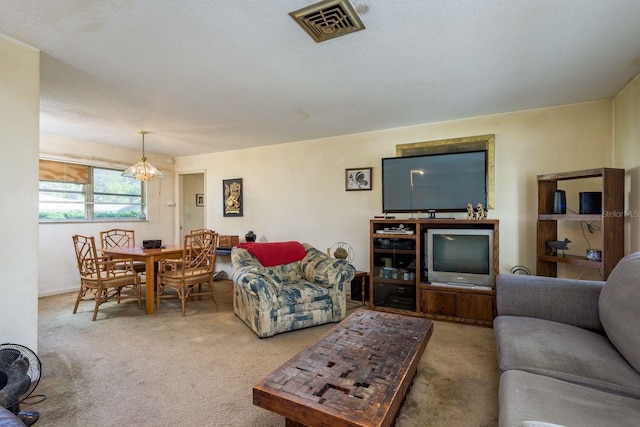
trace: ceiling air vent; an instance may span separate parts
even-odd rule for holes
[[[309,6],[290,13],[290,14],[299,24],[316,42],[320,42],[361,30],[365,28],[362,22],[348,0],[324,0]]]

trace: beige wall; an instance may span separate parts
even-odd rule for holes
[[[37,352],[38,268],[38,230],[37,226],[38,210],[37,190],[38,186],[39,81],[39,51],[0,35],[0,143],[4,152],[9,158],[0,170],[0,178],[3,183],[0,191],[5,205],[0,211],[0,223],[2,223],[0,255],[2,274],[0,281],[0,339],[4,342],[19,343]]]
[[[625,192],[625,253],[640,251],[640,76],[638,76],[614,98],[615,126],[615,166],[626,169]]]
[[[149,221],[120,224],[135,229],[137,240],[161,238],[165,242],[179,242],[180,211],[188,201],[179,200],[178,174],[198,172],[205,175],[205,225],[223,234],[238,234],[242,239],[247,230],[255,230],[259,241],[298,240],[308,242],[324,250],[340,240],[350,243],[355,251],[354,265],[359,269],[368,270],[368,243],[369,219],[381,212],[381,158],[395,156],[395,144],[495,133],[496,137],[496,209],[489,211],[489,217],[500,219],[501,271],[507,271],[515,265],[524,265],[535,271],[536,174],[609,166],[623,167],[613,163],[613,100],[601,101],[519,112],[316,140],[282,144],[266,147],[175,159],[175,175],[167,158],[148,153],[151,162],[169,172],[165,180],[152,182],[149,188]],[[40,296],[77,290],[77,274],[70,236],[75,233],[98,236],[100,230],[112,227],[113,223],[82,223],[78,224],[40,224]],[[79,158],[90,152],[93,164],[125,166],[137,160],[139,152],[42,135],[41,151],[45,157]],[[222,180],[240,177],[244,180],[244,217],[226,219],[222,214]],[[345,191],[344,168],[373,166],[373,191]],[[560,275],[568,277],[597,278],[596,270],[562,267]],[[582,253],[586,245],[579,229],[570,229],[565,232],[574,242],[571,247],[573,253]],[[230,272],[229,257],[219,257],[219,270]],[[628,247],[639,247],[638,233],[629,238]],[[569,206],[577,210],[577,199],[569,198]],[[628,197],[638,203],[637,190]],[[599,236],[590,236],[593,243]]]
[[[175,224],[175,204],[173,163],[166,162],[171,158],[150,153],[146,153],[150,162],[161,169],[167,175],[164,179],[151,181],[147,187],[147,221],[114,222],[44,223],[40,224],[39,251],[40,255],[39,266],[40,277],[39,282],[39,295],[42,296],[78,290],[79,278],[71,236],[77,234],[94,236],[99,243],[99,232],[106,229],[115,228],[134,229],[137,244],[146,239],[160,239],[168,243],[176,243],[174,234]],[[44,158],[89,164],[97,166],[126,168],[140,159],[140,152],[116,147],[45,135],[41,135],[40,155]]]
[[[537,203],[536,174],[612,166],[612,100],[593,102],[373,132],[206,155],[176,158],[176,171],[207,170],[207,226],[223,234],[236,234],[242,237],[250,229],[258,235],[258,241],[298,240],[312,244],[324,250],[339,241],[346,241],[353,246],[355,253],[354,265],[359,269],[369,270],[368,249],[369,220],[381,212],[381,158],[395,156],[395,144],[487,134],[496,134],[496,209],[489,211],[489,217],[500,219],[500,271],[507,271],[515,265],[524,265],[535,271],[535,227]],[[243,178],[244,190],[244,216],[240,218],[224,218],[222,214],[222,179]],[[345,191],[345,168],[373,167],[373,191]],[[567,276],[579,276],[583,271],[567,271]]]
[[[294,239],[308,242],[324,249],[339,241],[349,242],[355,249],[355,266],[368,270],[368,220],[380,212],[380,158],[394,156],[396,144],[492,133],[496,134],[496,209],[489,212],[489,216],[501,220],[501,271],[508,271],[513,265],[522,264],[534,269],[535,259],[536,174],[605,166],[627,168],[627,188],[626,252],[640,251],[640,176],[640,83],[637,77],[613,100],[602,101],[373,132],[245,150],[175,159],[178,172],[205,172],[206,226],[222,233],[243,235],[251,228],[261,241]],[[2,210],[2,247],[0,253],[4,275],[0,283],[0,334],[4,341],[20,343],[37,351],[37,296],[78,289],[70,235],[74,233],[97,235],[101,229],[114,226],[110,223],[49,224],[37,226],[37,207],[39,100],[39,51],[0,35],[0,143],[10,158],[2,170],[4,198],[10,207]],[[160,238],[168,242],[176,242],[180,206],[173,207],[178,187],[168,158],[147,153],[151,161],[171,173],[165,180],[152,183],[149,188],[149,221],[120,224],[136,229],[138,240]],[[138,160],[139,152],[50,137],[44,135],[41,142],[44,152],[86,159],[88,154],[95,160],[128,165]],[[222,218],[222,179],[243,177],[245,186],[243,218]],[[372,191],[344,192],[344,168],[374,167]],[[615,145],[613,141],[613,108],[615,104]],[[11,207],[19,206],[19,215]]]

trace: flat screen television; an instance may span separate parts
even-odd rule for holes
[[[428,229],[426,236],[426,243],[427,273],[429,282],[433,285],[474,288],[481,289],[491,289],[495,287],[495,277],[493,251],[494,232],[490,229]]]
[[[467,203],[471,203],[475,207],[479,202],[487,208],[487,151],[479,151],[387,158],[382,159],[382,209],[384,213],[417,212],[429,213],[442,212],[466,212]]]

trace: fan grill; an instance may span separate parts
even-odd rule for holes
[[[28,348],[17,344],[10,344],[6,343],[0,345],[0,369],[7,375],[8,379],[7,385],[0,392],[0,405],[6,408],[10,408],[18,404],[30,395],[37,386],[39,382],[41,373],[41,362],[34,352]]]
[[[350,263],[353,262],[354,255],[354,251],[352,247],[348,243],[344,242],[335,242],[331,247],[327,249],[327,254],[336,258],[340,258],[336,255],[336,251],[340,250],[344,250],[346,253],[346,261]]]

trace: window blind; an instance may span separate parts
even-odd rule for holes
[[[47,160],[39,160],[39,180],[44,181],[51,181],[69,183],[74,183],[85,184],[89,183],[89,167],[85,165],[81,165]]]

